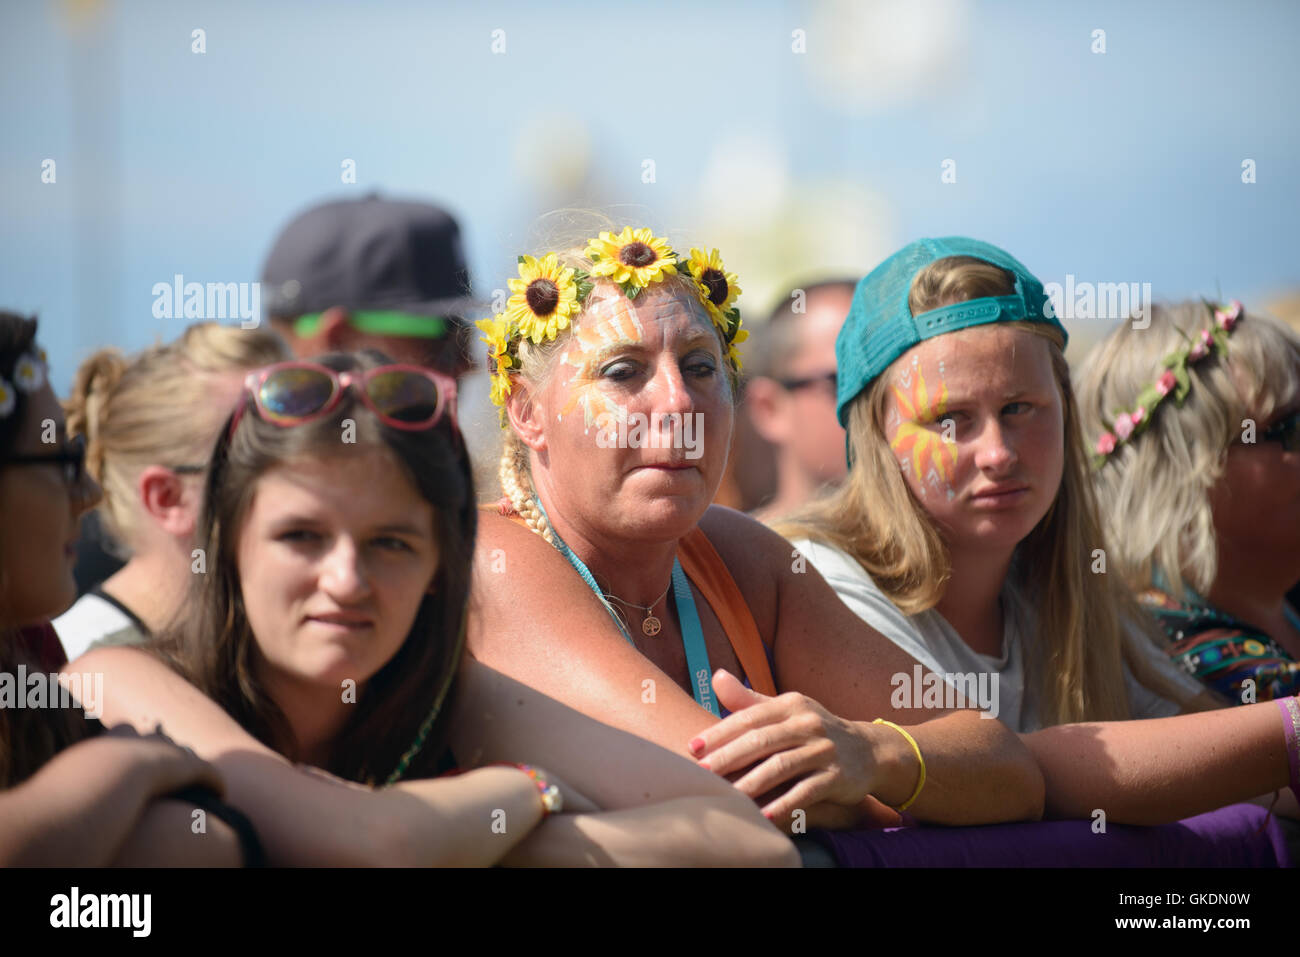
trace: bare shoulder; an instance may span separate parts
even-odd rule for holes
[[[476,539],[469,630],[469,647],[476,655],[488,640],[502,642],[526,626],[530,633],[552,630],[562,632],[569,625],[582,620],[581,613],[596,609],[596,621],[611,628],[597,599],[556,549],[528,528],[495,513],[482,512],[480,516],[479,532]]]
[[[512,520],[501,515],[494,509],[480,507],[477,518],[477,545],[489,542],[509,541],[518,538],[538,538],[529,529]]]
[[[719,505],[711,505],[701,519],[699,524],[714,545],[725,558],[729,558],[724,549],[736,550],[738,559],[746,555],[770,562],[778,555],[785,556],[791,549],[789,543],[781,536],[751,516],[731,508]]]
[[[700,521],[700,527],[719,554],[741,590],[766,642],[770,644],[774,637],[779,603],[779,587],[790,567],[792,547],[787,540],[750,516],[725,506],[712,505]]]
[[[502,564],[531,568],[536,563],[551,566],[557,561],[564,566],[564,560],[552,546],[530,529],[494,511],[484,509],[479,511],[475,548],[475,564],[485,571],[491,570],[502,571]]]

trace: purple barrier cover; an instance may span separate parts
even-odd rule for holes
[[[1148,827],[1107,824],[1104,833],[1096,833],[1090,820],[1037,822],[957,828],[917,826],[846,832],[815,830],[808,835],[829,850],[843,867],[1292,867],[1283,825],[1264,808],[1253,804],[1235,804],[1171,824]]]

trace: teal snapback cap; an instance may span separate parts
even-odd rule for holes
[[[836,340],[837,378],[837,419],[846,428],[848,405],[894,361],[918,343],[943,334],[982,324],[1018,321],[1040,322],[1056,328],[1067,342],[1068,335],[1048,304],[1042,283],[1012,256],[990,244],[964,237],[921,238],[893,254],[858,283],[846,320]],[[934,261],[956,256],[974,257],[1004,269],[1015,279],[1014,294],[963,301],[913,316],[908,303],[913,278]]]

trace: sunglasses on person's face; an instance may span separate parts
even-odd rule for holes
[[[393,364],[357,372],[340,372],[319,364],[305,361],[288,361],[250,372],[244,381],[245,389],[252,394],[255,408],[264,420],[285,427],[302,424],[327,415],[336,407],[348,387],[354,387],[361,400],[384,424],[397,429],[412,431],[430,429],[448,415],[454,431],[456,427],[456,383],[450,377],[415,365]],[[238,425],[246,404],[241,405],[232,422],[231,436]]]
[[[1291,452],[1300,451],[1300,410],[1295,410],[1259,434],[1260,441],[1281,441],[1284,451]]]
[[[7,464],[28,465],[59,465],[64,479],[69,488],[80,487],[85,477],[85,466],[86,444],[84,436],[78,435],[68,441],[65,446],[52,453],[37,455],[18,455],[10,458]]]
[[[794,391],[825,383],[829,384],[832,394],[837,390],[837,371],[830,372],[808,377],[777,380],[779,384],[788,391]]]

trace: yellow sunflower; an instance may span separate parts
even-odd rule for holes
[[[589,241],[585,253],[594,263],[590,274],[594,277],[606,277],[620,284],[626,284],[637,292],[654,282],[677,272],[676,255],[664,239],[655,237],[649,228],[635,229],[626,226],[618,236],[610,232],[601,232],[598,238]]]
[[[479,339],[488,345],[488,356],[492,363],[491,401],[498,406],[503,406],[506,398],[512,390],[510,371],[514,361],[508,353],[510,342],[510,322],[503,314],[486,319],[479,320],[475,323],[486,335]]]
[[[510,325],[535,343],[553,339],[566,327],[579,310],[578,291],[574,278],[575,269],[559,266],[557,254],[551,252],[539,260],[525,255],[519,258],[519,278],[507,280],[513,294],[508,301],[505,316]]]
[[[685,265],[700,292],[701,298],[712,320],[716,325],[725,330],[728,320],[726,315],[741,291],[736,274],[727,272],[717,249],[713,249],[707,254],[693,247]]]
[[[740,355],[737,346],[747,340],[749,336],[748,331],[741,328],[741,320],[737,317],[736,324],[736,333],[727,345],[727,361],[731,363],[737,373],[742,372],[742,364]]]

